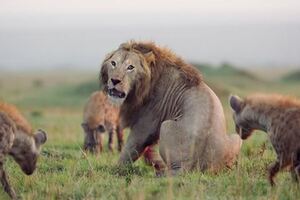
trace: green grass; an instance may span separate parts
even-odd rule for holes
[[[244,142],[238,163],[231,170],[227,169],[218,174],[191,172],[177,177],[155,178],[153,169],[147,166],[140,160],[130,167],[118,168],[116,164],[119,156],[118,152],[109,153],[107,149],[98,157],[84,154],[81,149],[83,138],[82,130],[80,126],[83,106],[90,93],[98,88],[96,72],[93,74],[76,75],[70,74],[59,77],[54,73],[41,75],[37,73],[32,75],[28,74],[22,75],[18,74],[0,75],[0,99],[16,104],[22,111],[35,128],[42,128],[48,131],[48,140],[42,151],[36,172],[31,176],[26,176],[12,159],[8,158],[5,167],[9,175],[11,184],[23,199],[170,199],[298,199],[300,192],[300,187],[293,183],[288,172],[282,172],[276,177],[277,187],[271,189],[267,180],[267,166],[275,160],[275,155],[265,133],[256,132],[250,139]],[[231,112],[228,106],[228,95],[232,93],[242,95],[246,95],[253,92],[274,92],[293,95],[300,98],[300,92],[298,84],[294,82],[281,82],[260,80],[247,72],[238,70],[229,66],[225,66],[215,69],[203,68],[206,82],[214,89],[222,101],[227,121],[228,133],[234,133],[233,123],[231,117]],[[8,199],[6,194],[0,188],[0,199]],[[16,82],[14,77],[19,77]]]

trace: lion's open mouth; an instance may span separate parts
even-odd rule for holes
[[[109,96],[120,98],[125,98],[126,94],[123,92],[116,90],[118,89],[112,88],[114,89],[109,89],[108,92]]]

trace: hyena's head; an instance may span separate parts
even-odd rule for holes
[[[38,130],[36,134],[34,134],[34,136],[30,135],[18,130],[15,135],[15,137],[13,145],[11,149],[10,154],[19,165],[24,173],[28,175],[30,175],[34,172],[41,147],[41,145],[45,143],[47,139],[47,137],[46,133],[42,130]]]
[[[95,128],[88,125],[90,124],[87,123],[82,123],[81,125],[83,129],[84,133],[84,142],[83,149],[88,152],[97,154],[101,152],[102,151],[102,147],[103,137],[106,130],[105,129],[104,123],[101,123],[97,126]]]
[[[236,132],[240,135],[242,139],[247,139],[253,132],[258,126],[257,122],[254,120],[253,113],[251,106],[247,104],[244,100],[237,96],[230,96],[229,102],[231,107],[233,111],[233,117],[235,124]]]

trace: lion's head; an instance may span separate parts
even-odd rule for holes
[[[135,103],[140,103],[149,92],[150,88],[151,74],[151,70],[150,66],[154,61],[154,54],[151,49],[136,43],[126,43],[121,45],[118,49],[109,54],[105,59],[102,65],[101,69],[100,78],[104,87],[104,91],[108,94],[109,99],[115,104],[119,106],[123,104],[126,99],[133,99],[139,102]]]

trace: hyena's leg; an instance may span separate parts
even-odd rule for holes
[[[300,177],[300,164],[296,166],[294,170],[295,172],[297,182],[299,183]]]
[[[117,126],[117,130],[116,128],[117,133],[118,147],[118,151],[121,152],[124,142],[123,135],[124,135],[123,130],[120,126]]]
[[[298,150],[298,151],[295,157],[294,156],[293,166],[293,170],[291,170],[292,177],[295,181],[299,183],[300,181],[300,150]]]
[[[4,172],[3,163],[0,163],[0,175],[1,183],[4,189],[12,199],[17,199],[16,193],[15,192],[12,187],[11,187],[9,183],[8,178],[5,171]]]
[[[162,123],[160,131],[159,151],[162,158],[167,165],[167,166],[170,171],[170,175],[175,175],[183,170],[191,168],[192,155],[194,144],[194,139],[192,135],[186,134],[187,132],[178,122],[171,120],[167,120]]]
[[[294,181],[299,183],[300,171],[299,172],[300,168],[300,164],[299,166],[294,167],[296,168],[291,169],[291,176],[293,180]]]
[[[280,163],[280,161],[276,160],[278,161],[276,161],[270,165],[269,170],[269,176],[268,176],[270,184],[272,185],[270,186],[275,186],[275,184],[274,180],[273,180],[276,175],[281,168]]]
[[[111,152],[113,152],[113,139],[114,131],[112,128],[110,131],[109,129],[108,135],[109,133],[108,143],[108,147]]]
[[[102,152],[103,150],[103,146],[104,134],[100,134],[98,142],[99,150],[99,152]]]

